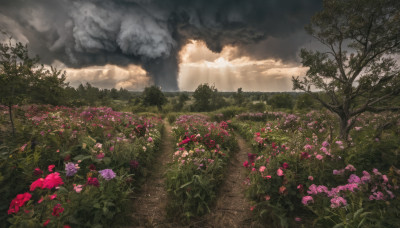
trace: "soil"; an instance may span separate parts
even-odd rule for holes
[[[168,122],[164,120],[165,125],[164,139],[163,137],[160,153],[155,161],[154,168],[142,188],[142,190],[135,198],[133,207],[137,210],[133,214],[133,218],[134,222],[131,227],[191,227],[227,227],[231,228],[240,227],[261,227],[254,223],[251,216],[250,205],[244,194],[246,187],[244,183],[246,176],[246,170],[241,164],[247,160],[247,154],[251,152],[251,148],[246,143],[242,137],[236,135],[238,142],[239,150],[234,154],[226,171],[226,176],[225,180],[222,184],[215,206],[211,208],[211,213],[200,218],[193,220],[189,225],[185,226],[169,223],[166,218],[166,213],[165,209],[167,198],[167,193],[164,186],[164,175],[167,170],[167,164],[172,161],[172,156],[175,147],[173,143],[174,139],[171,135],[171,127]]]

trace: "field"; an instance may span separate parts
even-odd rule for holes
[[[0,117],[2,132],[0,170],[1,224],[13,227],[108,227],[112,226],[127,227],[183,226],[198,227],[216,226],[223,227],[311,227],[395,227],[400,224],[399,179],[400,117],[395,113],[364,113],[357,118],[348,141],[339,140],[336,116],[326,111],[311,111],[307,113],[292,113],[267,111],[258,113],[243,112],[228,116],[218,112],[202,113],[171,114],[163,120],[160,114],[134,114],[127,112],[118,112],[106,107],[87,107],[75,108],[41,105],[14,106],[16,138],[7,133],[9,113],[7,107],[2,107]]]

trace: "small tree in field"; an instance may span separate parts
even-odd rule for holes
[[[303,49],[300,54],[303,66],[310,68],[304,78],[293,77],[293,89],[299,89],[309,94],[329,110],[337,114],[340,120],[340,138],[347,141],[349,132],[355,122],[357,116],[366,111],[377,112],[388,110],[396,111],[400,109],[392,105],[391,100],[400,94],[400,72],[398,64],[393,57],[400,52],[400,1],[396,0],[324,0],[323,10],[314,16],[306,30],[326,47],[326,51],[312,51]]]
[[[13,135],[15,135],[14,123],[12,109],[13,105],[19,104],[23,101],[30,101],[42,103],[48,103],[50,96],[53,100],[62,92],[65,78],[65,73],[61,74],[62,73],[54,68],[49,70],[38,64],[40,58],[36,57],[32,58],[29,55],[27,46],[19,42],[15,43],[10,38],[9,42],[4,43],[0,43],[0,104],[7,106],[9,111],[9,116]]]
[[[167,101],[166,97],[165,96],[162,92],[160,88],[156,86],[152,86],[150,87],[146,87],[143,92],[143,103],[146,105],[153,106],[157,106],[157,107],[161,112],[162,108],[162,104],[163,106]]]

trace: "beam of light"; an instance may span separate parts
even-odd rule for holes
[[[238,52],[237,47],[227,46],[219,53],[214,53],[208,49],[204,43],[200,41],[191,41],[184,47],[180,53],[181,60],[179,77],[178,78],[178,83],[180,90],[187,91],[192,91],[196,89],[199,84],[206,83],[213,85],[220,91],[236,91],[240,86],[245,91],[291,91],[292,87],[291,77],[294,76],[304,75],[307,69],[298,64],[288,64],[274,59],[254,60],[247,56],[238,56]]]

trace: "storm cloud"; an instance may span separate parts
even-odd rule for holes
[[[284,1],[272,0],[206,0],[202,1],[174,0],[39,0],[32,1],[24,0],[0,0],[0,28],[10,33],[17,39],[23,42],[27,42],[34,53],[39,55],[44,63],[51,64],[56,60],[61,62],[70,68],[78,68],[110,64],[122,66],[133,64],[142,66],[154,83],[166,91],[178,90],[177,76],[179,71],[179,52],[189,40],[202,40],[211,51],[220,52],[226,45],[238,47],[237,55],[245,55],[252,59],[262,59],[271,58],[284,62],[295,62],[298,48],[309,40],[303,31],[311,16],[321,8],[322,2],[318,0],[288,0]]]

